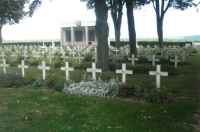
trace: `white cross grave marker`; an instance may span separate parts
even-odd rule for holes
[[[161,72],[161,65],[157,65],[157,67],[156,71],[149,71],[149,75],[156,75],[156,87],[159,88],[160,88],[160,79],[161,81],[160,76],[168,76],[168,72]]]
[[[92,63],[92,68],[87,68],[87,72],[92,72],[92,77],[95,81],[96,79],[96,72],[102,72],[102,70],[100,69],[96,69],[96,63]]]
[[[73,55],[73,59],[74,58],[76,53],[73,49],[72,52],[69,53]]]
[[[151,59],[148,60],[151,61],[152,61],[152,66],[155,66],[155,61],[159,61],[159,59],[155,59],[155,55],[153,54]]]
[[[126,70],[126,64],[124,63],[122,63],[122,70],[118,69],[116,69],[116,73],[122,73],[122,83],[126,83],[126,74],[133,74],[132,70]]]
[[[11,57],[14,62],[14,60],[15,56],[16,58],[15,52],[12,52],[12,53]]]
[[[2,57],[2,61],[3,60],[5,56],[3,51],[0,56]]]
[[[25,50],[23,55],[22,55],[24,58],[25,61],[28,56],[26,53],[28,52]]]
[[[135,59],[136,60],[138,60],[138,58],[134,58],[134,54],[132,54],[132,58],[129,58],[127,59],[132,61],[132,66],[134,66]]]
[[[79,60],[79,66],[81,63],[81,59],[85,58],[80,55],[82,54],[78,54],[79,56],[75,58],[78,58]]]
[[[36,57],[37,61],[40,56],[38,53],[39,52],[35,52],[37,53],[33,56]]]
[[[116,52],[116,56],[120,50],[118,50],[117,47],[114,51]]]
[[[66,61],[65,67],[61,67],[61,70],[65,70],[66,72],[66,80],[69,80],[69,71],[74,71],[74,68],[73,67],[69,67],[69,63],[67,62]]]
[[[2,66],[4,70],[4,74],[6,74],[6,67],[9,67],[9,64],[6,64],[6,60],[4,59],[3,58],[3,62],[4,63],[0,64],[0,66]]]
[[[179,60],[177,55],[175,55],[175,59],[171,59],[170,61],[175,63],[174,64],[175,68],[177,68],[177,62],[180,62],[180,60]]]
[[[50,67],[45,65],[45,61],[42,61],[42,66],[40,66],[39,64],[38,69],[42,69],[43,71],[43,80],[45,80],[46,73],[45,70],[49,70],[50,68]]]
[[[25,74],[25,68],[29,68],[27,67],[29,66],[24,64],[24,60],[22,60],[21,63],[21,65],[18,65],[18,68],[22,68],[22,75],[24,78]]]

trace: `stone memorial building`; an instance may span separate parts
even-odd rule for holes
[[[84,45],[88,45],[97,46],[97,40],[96,36],[95,27],[96,22],[94,21],[74,21],[76,22],[71,22],[60,24],[61,40],[61,45],[64,46],[71,46]],[[108,44],[110,44],[110,40],[108,37]]]

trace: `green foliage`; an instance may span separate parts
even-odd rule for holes
[[[172,94],[167,91],[167,90],[163,88],[161,89],[153,89],[146,94],[145,97],[146,101],[149,102],[158,104],[163,103],[168,103],[172,102],[173,98]]]
[[[168,75],[175,76],[176,75],[180,75],[181,73],[180,69],[176,68],[172,65],[168,65],[164,64],[163,66],[162,64],[161,70],[164,71],[168,72]]]
[[[74,68],[77,69],[84,69],[84,70],[88,68],[89,67],[91,67],[92,63],[90,62],[83,62],[85,61],[81,62],[80,66],[79,64],[74,65]]]
[[[36,80],[36,79],[32,77],[26,78],[28,77],[24,78],[23,85],[24,86],[28,85],[32,85]]]
[[[136,96],[135,96],[138,100],[143,99],[147,101],[147,102],[160,104],[161,103],[168,103],[172,102],[173,98],[171,93],[169,92],[168,91],[167,86],[164,85],[163,88],[156,88],[155,84],[150,81],[144,81],[146,82],[139,83],[135,83],[134,86],[137,92],[136,91]]]
[[[35,80],[32,84],[32,88],[39,88],[43,86],[44,86],[44,81],[42,79],[39,79]]]
[[[29,60],[29,65],[32,66],[38,66],[39,65],[39,61],[35,59],[30,61]]]
[[[55,76],[53,75],[47,75],[45,80],[45,84],[47,87],[53,89],[51,88],[55,88],[54,87],[56,84],[56,82],[57,84],[59,79]]]
[[[55,68],[59,68],[63,66],[64,66],[64,61],[61,59],[59,59],[57,60],[52,63],[52,67]]]
[[[93,54],[90,52],[86,54],[85,53],[84,60],[85,61],[92,61]]]
[[[139,57],[137,63],[148,63],[149,62],[147,58],[143,57]]]
[[[120,97],[124,97],[125,98],[130,97],[134,97],[136,92],[136,91],[133,86],[129,85],[125,83],[124,83],[120,85],[118,91],[118,95],[116,96]]]
[[[10,88],[9,87],[11,88],[12,87],[19,87],[23,85],[24,79],[21,75],[15,74],[0,74],[0,87]]]
[[[54,90],[59,92],[63,92],[62,91],[64,87],[65,82],[60,82],[54,85]]]
[[[21,61],[25,59],[24,58],[22,55],[18,55],[20,56],[17,56],[17,60],[15,60],[19,63],[21,63]]]
[[[149,74],[149,71],[151,71],[155,69],[155,66],[147,65],[141,65],[143,66],[139,65],[131,66],[133,65],[127,65],[127,69],[133,70],[133,73],[148,74]]]
[[[1,27],[6,24],[12,24],[19,23],[19,20],[26,16],[26,12],[24,11],[25,5],[25,4],[29,3],[28,2],[27,0],[18,0],[16,3],[16,0],[3,0],[2,2],[1,0],[0,7],[0,13],[1,11],[0,18],[1,22],[0,23],[0,27]]]
[[[116,71],[117,67],[117,64],[113,62],[110,62],[109,65],[109,70],[112,71]]]

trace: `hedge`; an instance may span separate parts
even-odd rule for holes
[[[2,43],[5,45],[28,45],[26,46],[33,45],[43,45],[43,42],[12,42],[8,43]],[[159,44],[158,43],[157,41],[138,41],[138,45],[141,45],[147,47],[145,46],[150,45],[152,47]],[[182,41],[180,42],[164,42],[164,45],[168,46],[171,45],[178,45],[182,47],[183,45],[184,47],[186,43],[191,43],[193,42],[185,41],[186,42]],[[129,41],[124,41],[120,42],[121,46],[128,45],[129,43]],[[60,46],[60,41],[56,41],[54,42],[56,46]],[[45,42],[46,47],[47,46],[49,46],[53,43],[51,42]],[[115,46],[115,41],[110,41],[110,45]]]

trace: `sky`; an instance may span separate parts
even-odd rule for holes
[[[52,0],[54,1],[47,0],[43,0],[43,4],[38,9],[31,18],[28,17],[21,20],[19,24],[11,25],[5,25],[2,30],[2,35],[4,40],[27,40],[56,39],[60,39],[60,31],[59,24],[64,23],[71,22],[79,20],[84,21],[95,21],[96,19],[95,15],[94,10],[88,10],[86,7],[86,3],[79,0]],[[163,31],[164,37],[184,36],[193,35],[200,35],[200,10],[198,13],[195,8],[190,8],[184,11],[175,10],[171,9],[166,12],[164,19],[163,27]],[[134,10],[135,23],[136,31],[137,38],[157,38],[156,25],[156,19],[155,12],[152,5],[144,6],[141,10]],[[128,31],[126,11],[124,8],[123,14],[121,32],[121,38],[128,38]],[[111,16],[108,12],[108,22],[110,25],[110,38],[114,38],[114,28]]]

